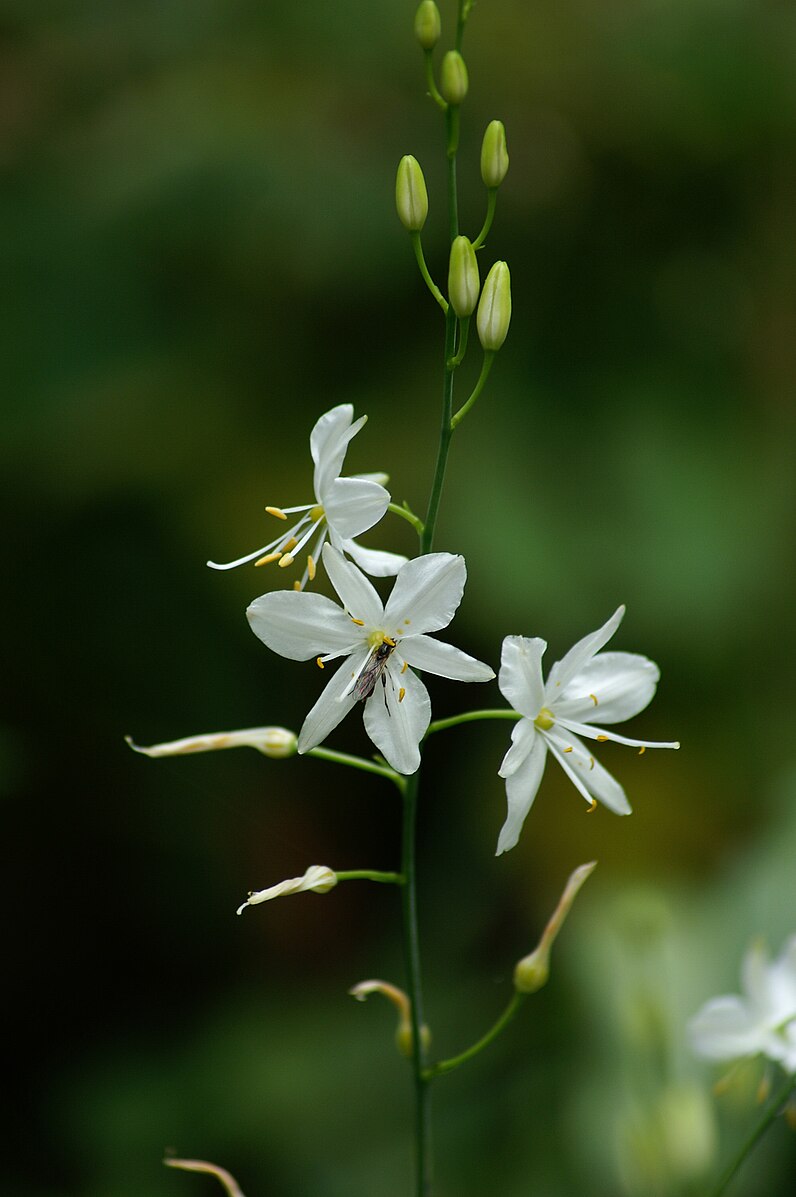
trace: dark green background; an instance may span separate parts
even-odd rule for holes
[[[226,1164],[250,1197],[405,1197],[410,1184],[408,1075],[391,1046],[392,1014],[376,999],[359,1008],[345,990],[368,975],[401,981],[396,894],[358,884],[233,916],[244,894],[316,864],[395,867],[399,811],[390,787],[317,761],[269,762],[248,751],[150,763],[123,745],[270,722],[298,728],[320,685],[317,670],[274,657],[247,630],[244,606],[282,574],[209,572],[203,561],[235,557],[268,539],[265,503],[300,503],[309,496],[308,432],[322,411],[346,401],[371,418],[347,457],[348,471],[388,469],[394,497],[424,509],[435,455],[442,327],[393,210],[394,167],[405,152],[424,163],[432,204],[424,239],[432,273],[445,277],[444,149],[404,0],[6,2],[1,19],[3,108],[0,123],[3,385],[2,485],[7,537],[0,779],[4,791],[6,1044],[4,1169],[9,1197],[183,1197],[219,1191],[212,1181],[162,1170],[164,1147]],[[703,1191],[676,1178],[658,1107],[692,1085],[722,1127],[711,1175],[757,1116],[753,1080],[714,1100],[711,1071],[688,1057],[684,1021],[711,994],[737,989],[740,958],[755,933],[778,947],[796,929],[793,658],[794,224],[796,220],[796,16],[785,0],[480,0],[464,42],[472,87],[462,113],[462,227],[478,229],[485,204],[477,166],[482,128],[496,115],[507,124],[511,165],[483,262],[505,257],[513,273],[514,321],[486,393],[456,437],[436,547],[465,554],[470,581],[449,639],[496,666],[504,634],[544,635],[551,661],[624,601],[629,611],[614,646],[646,653],[663,666],[658,699],[628,732],[684,742],[679,755],[606,748],[600,756],[628,788],[634,816],[591,815],[552,764],[517,850],[492,858],[506,800],[496,770],[507,741],[505,724],[473,725],[430,742],[422,794],[420,890],[429,1018],[438,1052],[451,1055],[479,1036],[508,999],[513,962],[532,947],[570,869],[600,858],[557,949],[551,982],[493,1051],[436,1088],[439,1195],[662,1197]],[[739,1196],[788,1194],[794,1142],[779,1125],[736,1187]],[[470,689],[431,681],[436,714],[501,702],[495,683]],[[368,542],[413,553],[411,528],[390,518]],[[336,748],[368,752],[359,721],[351,717],[329,741]],[[480,365],[475,351],[462,372],[461,399]]]

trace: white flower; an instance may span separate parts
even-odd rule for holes
[[[307,891],[313,891],[323,894],[328,892],[336,885],[338,880],[335,872],[326,866],[313,865],[308,868],[302,877],[288,879],[261,891],[251,892],[246,900],[237,910],[238,916],[248,907],[268,901],[278,897],[285,896]]]
[[[380,577],[394,575],[406,561],[404,556],[361,547],[354,539],[378,523],[386,512],[390,499],[389,493],[379,482],[387,477],[379,474],[354,477],[340,477],[348,444],[367,421],[366,415],[353,422],[353,405],[342,404],[325,413],[316,423],[309,439],[314,465],[314,502],[290,507],[267,506],[265,511],[284,522],[289,516],[299,514],[299,520],[269,543],[255,551],[228,563],[206,562],[210,567],[219,570],[231,569],[254,560],[258,566],[278,560],[280,568],[286,568],[309,546],[302,580],[293,584],[295,589],[303,589],[308,580],[313,580],[324,543],[328,538],[335,547],[348,554],[369,574]]]
[[[153,758],[176,755],[192,754],[244,746],[253,747],[268,757],[279,759],[293,755],[297,749],[297,738],[294,732],[278,726],[267,726],[235,730],[227,732],[208,733],[148,746],[137,745],[130,736],[125,737],[127,743],[135,751]]]
[[[598,800],[620,815],[632,811],[622,788],[591,754],[578,736],[639,747],[642,752],[648,747],[679,748],[679,743],[657,743],[627,738],[591,725],[593,720],[609,725],[632,717],[645,708],[653,697],[659,676],[658,666],[643,656],[624,652],[599,652],[616,630],[626,610],[621,606],[602,628],[580,640],[551,670],[545,685],[540,664],[547,645],[542,639],[510,636],[503,641],[499,688],[521,717],[512,732],[512,743],[498,772],[506,781],[508,815],[498,840],[498,855],[514,846],[538,790],[549,750],[592,808]]]
[[[789,1073],[796,1073],[796,934],[786,942],[779,957],[770,963],[765,946],[759,941],[753,944],[745,956],[742,967],[742,986],[745,996],[725,995],[710,999],[690,1021],[688,1028],[690,1040],[695,1053],[712,1060],[730,1060],[761,1054],[778,1063]]]
[[[305,720],[299,736],[298,752],[304,753],[321,743],[360,699],[364,701],[364,723],[367,734],[394,770],[404,775],[416,772],[420,762],[419,744],[429,725],[431,710],[427,689],[409,666],[454,680],[487,681],[494,677],[493,669],[448,644],[439,642],[427,635],[448,626],[461,600],[467,573],[463,557],[434,552],[411,560],[401,568],[386,606],[360,570],[328,544],[323,549],[324,564],[343,607],[324,596],[309,592],[277,591],[258,598],[246,612],[254,633],[270,648],[284,657],[301,661],[316,658],[320,667],[337,658],[345,658]]]

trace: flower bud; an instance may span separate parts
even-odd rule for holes
[[[399,218],[408,232],[421,232],[428,213],[428,197],[424,177],[420,165],[412,155],[406,155],[400,160],[396,180],[396,207]]]
[[[434,0],[421,0],[414,19],[414,30],[416,38],[424,50],[432,50],[438,41],[441,33],[441,20],[439,10]]]
[[[499,261],[493,265],[488,274],[483,287],[477,313],[477,329],[482,346],[485,351],[498,351],[506,338],[511,317],[511,297],[509,268],[505,262]]]
[[[337,876],[328,866],[309,866],[303,877],[288,879],[264,890],[251,892],[246,901],[236,910],[239,916],[246,907],[262,903],[278,897],[290,895],[311,890],[323,894],[329,892],[337,883]]]
[[[452,105],[460,105],[468,93],[468,73],[464,60],[458,51],[453,50],[446,53],[442,60],[440,78],[440,90],[445,100]]]
[[[483,182],[487,188],[494,189],[500,186],[506,175],[509,164],[507,149],[505,129],[501,121],[493,120],[488,125],[483,138],[481,153],[481,173]]]
[[[454,239],[451,247],[449,267],[448,290],[450,302],[458,318],[470,317],[477,304],[480,287],[480,280],[476,254],[472,244],[466,236],[459,236]]]
[[[534,993],[545,984],[549,976],[549,961],[552,945],[581,887],[596,866],[596,862],[591,862],[574,870],[570,876],[555,911],[551,917],[535,950],[517,963],[514,973],[514,984],[517,991],[524,994]]]
[[[297,750],[297,736],[293,731],[277,726],[268,726],[225,732],[204,734],[149,746],[139,746],[128,736],[125,741],[135,751],[153,758],[177,755],[183,755],[246,746],[254,748],[270,758],[281,759],[294,755]]]
[[[357,1001],[364,1002],[371,993],[380,993],[392,1003],[398,1014],[398,1021],[395,1034],[396,1047],[400,1053],[407,1058],[411,1058],[413,1054],[413,1038],[411,1016],[411,1005],[408,995],[403,991],[389,982],[375,979],[361,982],[352,987],[349,992]],[[429,1028],[423,1024],[420,1028],[420,1037],[424,1052],[430,1046],[431,1036]]]

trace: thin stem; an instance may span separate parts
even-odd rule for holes
[[[459,234],[458,211],[457,172],[456,156],[458,151],[460,120],[460,110],[458,106],[448,107],[445,115],[446,121],[446,150],[448,162],[448,188],[449,228],[451,244]]]
[[[410,237],[413,247],[420,272],[430,292],[442,309],[444,313],[448,313],[448,304],[437,285],[433,281],[427,267],[424,256],[419,232],[411,232]]]
[[[450,368],[454,369],[460,365],[465,355],[467,346],[469,328],[471,316],[459,320],[459,344],[455,356],[449,360],[448,365]]]
[[[480,249],[483,245],[493,222],[496,208],[497,196],[497,188],[490,188],[488,191],[488,203],[484,223],[475,241],[472,243],[475,250]]]
[[[458,1055],[432,1065],[426,1073],[429,1078],[445,1074],[454,1070],[478,1054],[496,1039],[501,1032],[506,1028],[513,1019],[527,995],[515,991],[507,1007],[489,1031],[473,1045]]]
[[[438,452],[434,478],[420,546],[421,554],[429,553],[432,547],[435,528],[438,515],[447,461],[452,435],[451,417],[453,394],[454,369],[448,364],[454,353],[457,319],[451,307],[446,314],[446,329],[444,353],[445,366],[443,384],[442,416]]]
[[[390,884],[403,885],[405,881],[403,874],[392,872],[386,872],[371,870],[353,870],[339,871],[335,870],[335,875],[338,881],[357,880],[368,880],[381,883]]]
[[[451,419],[451,429],[453,430],[467,414],[480,396],[485,384],[490,371],[494,358],[494,351],[484,351],[484,358],[480,376],[472,393],[468,399],[459,410]]]
[[[725,1171],[716,1187],[710,1191],[709,1197],[719,1197],[725,1190],[728,1184],[757,1143],[781,1111],[783,1105],[796,1087],[796,1076],[788,1076],[785,1082],[776,1095],[773,1101],[740,1150],[730,1165]]]
[[[369,760],[322,747],[317,747],[308,751],[305,755],[344,765],[381,776],[393,782],[403,794],[406,783],[406,779],[388,766],[379,764]]]
[[[403,796],[402,872],[404,879],[402,891],[403,935],[407,990],[410,1002],[412,1034],[412,1064],[415,1093],[415,1122],[416,1190],[417,1197],[430,1197],[432,1164],[431,1157],[430,1091],[429,1079],[426,1075],[426,1057],[421,1029],[424,1023],[422,1003],[421,972],[417,912],[416,869],[416,827],[418,776],[416,772],[408,779]]]
[[[437,732],[472,721],[490,719],[496,719],[517,721],[523,717],[512,709],[502,708],[467,712],[432,722],[427,729],[426,737]]]
[[[411,524],[419,536],[422,536],[424,527],[423,521],[406,507],[392,503],[388,503],[388,511],[399,516]]]
[[[448,105],[440,93],[436,85],[433,68],[433,50],[428,49],[424,49],[424,61],[428,91],[431,98],[440,108],[443,112],[447,109]]]

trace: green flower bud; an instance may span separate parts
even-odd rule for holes
[[[413,156],[407,155],[402,158],[399,164],[396,181],[396,207],[399,218],[408,232],[421,232],[428,213],[428,197],[424,177],[419,164]]]
[[[506,338],[511,317],[511,297],[509,268],[505,262],[497,261],[491,268],[485,281],[478,306],[477,321],[478,334],[484,351],[498,351]]]
[[[441,20],[439,10],[434,0],[422,0],[416,12],[414,22],[414,30],[416,38],[424,50],[432,50],[440,38],[441,31]]]
[[[446,53],[442,59],[440,79],[440,90],[445,100],[452,105],[460,105],[465,98],[468,90],[468,72],[464,61],[460,53],[454,50]]]
[[[481,173],[484,184],[487,188],[492,189],[499,187],[506,175],[509,164],[507,149],[505,129],[501,121],[493,120],[488,125],[483,138],[481,153]]]
[[[476,308],[480,287],[480,276],[475,251],[469,239],[464,236],[457,236],[451,245],[448,281],[448,295],[454,311],[459,318],[469,317]]]
[[[514,975],[514,986],[518,992],[528,994],[536,992],[545,985],[549,977],[549,950],[537,948],[534,952],[519,961],[515,968]]]
[[[514,973],[514,984],[517,991],[523,994],[532,994],[545,985],[549,977],[551,948],[570,910],[580,888],[596,866],[596,862],[591,862],[575,869],[571,874],[555,910],[548,922],[539,943],[534,951],[517,963]],[[505,263],[497,263],[489,275],[499,266],[505,267]],[[489,285],[489,277],[484,289]]]

